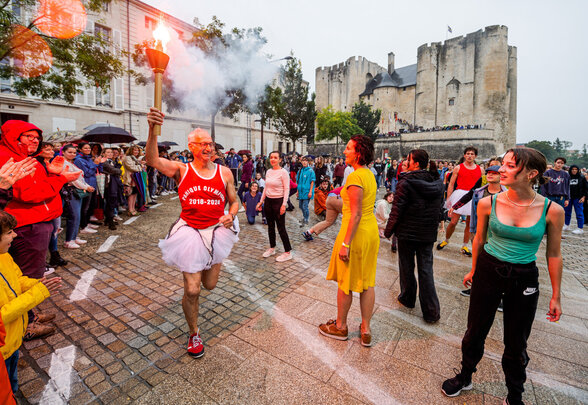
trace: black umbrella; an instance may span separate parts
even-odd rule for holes
[[[217,143],[215,143],[216,148],[220,150],[224,150],[224,148],[221,144]]]
[[[165,142],[162,142],[157,144],[159,149],[168,149],[171,147],[167,145],[166,146]],[[137,143],[138,146],[145,147],[147,142],[146,141],[142,141]]]
[[[173,141],[163,141],[159,143],[162,145],[164,145],[169,147],[170,146],[176,146],[179,144]]]
[[[307,155],[304,157],[309,158],[314,160],[315,158],[315,156],[313,155]]]
[[[107,124],[107,125],[94,128],[84,135],[82,139],[89,142],[108,143],[110,144],[115,143],[129,143],[137,139],[127,131],[122,128],[117,127]]]

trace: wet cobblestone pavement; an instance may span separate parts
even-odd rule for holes
[[[287,226],[293,246],[294,260],[282,263],[260,257],[268,244],[265,225],[249,226],[241,213],[241,238],[223,267],[216,290],[202,292],[199,323],[206,348],[205,357],[195,360],[186,354],[187,329],[181,305],[183,291],[181,273],[164,264],[157,244],[179,213],[179,200],[161,196],[161,203],[115,232],[102,227],[81,250],[60,251],[71,264],[56,271],[65,280],[62,290],[40,306],[43,311],[57,312],[55,335],[23,344],[19,362],[20,404],[116,404],[297,403],[409,403],[419,404],[458,403],[501,403],[506,393],[500,362],[502,350],[502,314],[498,314],[486,345],[486,353],[474,378],[474,390],[450,400],[440,393],[440,384],[459,364],[461,339],[466,325],[467,299],[459,296],[461,281],[472,260],[461,256],[458,242],[435,254],[435,275],[442,311],[441,321],[435,325],[425,324],[418,307],[409,310],[398,304],[397,258],[387,241],[382,241],[378,262],[375,314],[372,323],[375,345],[370,350],[359,346],[357,329],[360,321],[358,299],[354,300],[350,315],[350,339],[345,342],[331,341],[318,335],[316,325],[335,315],[336,284],[324,280],[334,238],[339,228],[339,221],[313,242],[304,242],[297,217],[299,210],[287,216]],[[588,403],[588,236],[569,235],[563,242],[565,276],[562,284],[564,317],[555,326],[545,321],[550,292],[543,251],[539,260],[542,293],[529,346],[530,361],[525,403],[549,404]],[[109,236],[118,236],[108,251],[96,253]],[[456,233],[452,240],[458,241],[462,234]]]

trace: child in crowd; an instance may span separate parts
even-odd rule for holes
[[[254,224],[258,212],[256,208],[261,199],[262,193],[259,192],[259,186],[257,182],[252,182],[249,188],[249,192],[245,193],[243,200],[243,204],[247,218],[249,224]],[[265,218],[263,218],[264,225],[266,222]]]
[[[11,244],[16,234],[13,230],[17,224],[16,219],[4,211],[0,211],[0,228],[1,232],[0,241],[0,314],[6,330],[6,336],[5,345],[0,349],[6,364],[11,386],[14,393],[18,391],[17,367],[19,351],[28,322],[28,311],[42,302],[61,286],[61,277],[34,279],[24,276],[8,252]]]
[[[257,172],[255,176],[257,184],[258,184],[259,190],[260,195],[263,191],[265,187],[265,181],[262,177],[261,173],[259,172]]]
[[[320,185],[316,188],[314,198],[314,212],[321,220],[325,220],[327,207],[326,206],[326,200],[329,193],[332,189],[328,177],[323,177],[321,180]]]

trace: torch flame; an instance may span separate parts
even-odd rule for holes
[[[158,24],[156,28],[153,32],[153,37],[156,42],[156,48],[161,51],[165,53],[167,44],[170,40],[170,34],[167,28],[163,23],[162,19],[160,19]]]

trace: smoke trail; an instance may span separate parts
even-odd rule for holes
[[[170,78],[174,83],[175,96],[181,100],[183,106],[187,108],[194,108],[202,113],[209,114],[223,108],[232,101],[226,94],[227,90],[241,89],[249,106],[253,106],[263,93],[266,85],[270,83],[276,74],[278,67],[269,63],[267,59],[260,51],[265,42],[260,36],[250,31],[246,33],[240,38],[234,35],[225,37],[228,46],[223,46],[218,40],[214,55],[208,55],[198,48],[186,45],[178,39],[176,31],[170,30],[173,39],[169,42],[167,52],[170,56],[170,62],[167,69]]]

